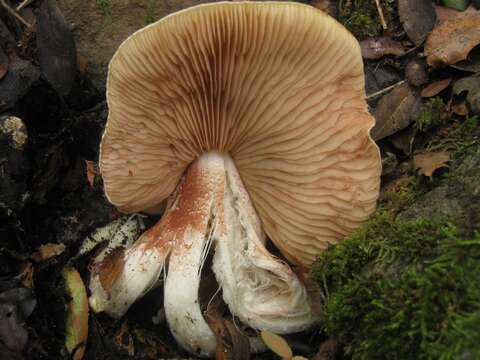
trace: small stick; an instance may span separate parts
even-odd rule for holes
[[[18,12],[22,10],[23,8],[27,6],[35,0],[24,0],[17,6],[16,11]]]
[[[380,20],[382,27],[385,31],[388,28],[385,20],[382,8],[380,4],[379,0],[375,0],[376,5]]]
[[[385,88],[373,93],[366,96],[366,100],[369,100],[385,93],[402,84],[405,83],[406,80],[402,80],[398,82]]]
[[[4,1],[6,0],[0,0],[0,5],[1,5],[14,17],[24,25],[29,28],[33,26],[30,24],[24,19],[13,9]]]

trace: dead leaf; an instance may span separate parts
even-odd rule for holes
[[[456,63],[450,66],[453,67],[453,68],[468,72],[475,73],[480,73],[480,47],[478,44],[468,55],[467,59]]]
[[[402,84],[382,97],[373,113],[376,120],[376,126],[371,130],[371,135],[374,140],[379,140],[395,133],[405,128],[411,123],[413,122],[420,112],[421,105],[421,101],[420,97],[416,96],[408,84]]]
[[[41,245],[39,248],[36,252],[32,254],[32,258],[35,262],[39,262],[44,261],[51,258],[59,255],[64,252],[66,246],[62,243],[58,244],[51,243],[47,243],[49,244]]]
[[[397,149],[402,151],[405,155],[410,155],[412,152],[414,141],[417,134],[417,128],[414,126],[410,126],[392,135],[389,139],[390,143]]]
[[[293,360],[308,360],[308,358],[301,356],[295,355],[297,356],[294,356],[290,359]]]
[[[1,46],[0,48],[0,79],[2,79],[8,71],[9,61],[8,57],[3,50]]]
[[[338,351],[338,342],[335,338],[331,337],[320,345],[318,353],[316,354],[312,360],[332,360],[336,358],[336,355]]]
[[[471,50],[480,43],[480,12],[468,12],[466,11],[453,18],[447,20],[434,28],[428,37],[425,46],[425,52],[428,64],[434,67],[440,67],[446,65],[450,65],[466,59]]]
[[[436,19],[436,14],[431,0],[398,0],[398,8],[400,20],[406,33],[412,42],[417,46],[422,44],[429,32],[433,29]]]
[[[222,316],[224,304],[217,297],[210,301],[205,312],[205,318],[209,326],[212,330],[216,338],[217,342],[216,354],[215,355],[216,360],[249,360],[251,357],[250,345],[249,338],[236,327],[231,320],[226,319]]]
[[[36,301],[33,297],[33,293],[30,289],[20,288],[15,288],[0,293],[0,343],[5,344],[8,349],[19,353],[23,351],[28,341],[28,332],[25,328],[25,321],[33,311],[36,305]]]
[[[413,160],[413,165],[415,170],[419,170],[421,174],[426,176],[431,177],[436,170],[443,167],[447,167],[450,160],[450,156],[448,152],[440,151],[442,152],[431,152],[420,154],[414,155]]]
[[[363,59],[377,59],[381,58],[386,55],[392,55],[399,56],[405,54],[406,50],[405,46],[401,42],[393,40],[389,37],[381,37],[377,38],[371,38],[361,41],[360,44]]]
[[[32,264],[29,260],[24,264],[23,268],[17,277],[21,282],[24,287],[29,289],[33,289],[34,286],[33,281],[34,269]]]
[[[422,90],[421,95],[423,97],[432,97],[438,94],[445,89],[448,88],[451,83],[452,79],[451,78],[447,78],[447,79],[440,80],[429,84]]]
[[[69,26],[62,14],[55,0],[44,0],[41,4],[39,8],[37,30],[36,36],[38,57],[42,74],[45,78],[60,95],[65,96],[69,93],[73,85],[76,69],[76,51],[74,39]]]
[[[458,103],[452,104],[451,109],[452,112],[460,116],[464,117],[468,116],[468,109],[465,102],[462,102]]]
[[[70,299],[68,303],[67,315],[65,325],[65,346],[73,360],[82,360],[85,351],[88,334],[88,314],[89,310],[87,294],[84,284],[77,270],[72,267],[65,267],[62,272],[65,283],[65,291]]]
[[[87,178],[87,180],[91,187],[93,187],[94,186],[95,178],[99,173],[97,166],[94,162],[89,160],[85,160],[86,164]]]
[[[466,100],[466,104],[468,111],[474,115],[480,115],[480,76],[474,76],[476,75],[467,77],[461,79],[456,82],[453,87],[453,93],[458,96],[464,92],[467,92]]]
[[[263,330],[260,334],[263,341],[268,348],[278,355],[283,358],[290,359],[293,355],[292,351],[285,339],[280,336],[269,331]]]

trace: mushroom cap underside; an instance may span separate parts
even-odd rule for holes
[[[296,3],[274,2],[224,2],[201,5],[170,15],[130,36],[118,49],[110,64],[107,84],[108,120],[101,146],[100,166],[108,199],[122,211],[131,212],[154,208],[172,193],[188,165],[203,153],[212,150],[227,154],[233,158],[268,235],[291,262],[309,265],[322,249],[337,242],[356,228],[374,211],[378,195],[381,166],[379,152],[369,133],[375,121],[368,112],[365,100],[363,66],[358,43],[352,35],[331,17],[312,7]]]

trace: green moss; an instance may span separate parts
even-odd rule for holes
[[[448,221],[439,219],[422,219],[412,222],[402,223],[395,221],[390,213],[380,209],[365,226],[336,246],[323,253],[315,264],[312,270],[314,276],[322,287],[326,298],[324,318],[325,332],[338,338],[342,344],[345,354],[353,359],[413,358],[418,359],[449,359],[468,354],[477,359],[480,355],[480,344],[476,339],[480,323],[480,235],[476,233],[473,239],[463,240],[456,227]]]
[[[409,206],[414,203],[415,200],[427,190],[423,185],[419,177],[410,177],[404,184],[397,189],[388,190],[383,193],[379,203],[379,208],[386,210],[393,214],[397,214]]]
[[[445,116],[446,112],[445,110],[446,106],[444,102],[441,97],[437,96],[427,100],[423,105],[421,109],[420,114],[416,121],[416,128],[421,131],[426,132],[439,125],[445,120]]]
[[[154,14],[155,4],[156,0],[146,0],[145,19],[146,24],[149,24],[154,22],[155,20]]]
[[[97,6],[101,11],[103,15],[107,17],[110,16],[110,4],[109,0],[96,0],[96,4]]]
[[[339,1],[339,21],[359,39],[363,39],[367,37],[371,37],[380,35],[382,31],[382,28],[375,2],[371,0],[355,0],[351,1]],[[380,0],[386,22],[391,25],[394,20],[396,9],[396,4],[395,0]]]

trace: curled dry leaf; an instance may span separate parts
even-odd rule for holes
[[[376,126],[371,130],[371,135],[374,140],[379,140],[395,133],[405,128],[411,123],[413,122],[420,112],[421,104],[421,100],[412,90],[409,85],[404,83],[393,90],[382,98],[373,113],[376,120]]]
[[[421,95],[423,97],[432,97],[438,94],[445,89],[448,88],[451,83],[452,79],[451,78],[447,78],[447,79],[440,80],[432,83],[428,85],[422,90]]]
[[[480,11],[473,12],[467,11],[445,21],[438,26],[431,32],[426,41],[425,50],[428,64],[434,67],[440,67],[446,65],[450,65],[466,59],[471,50],[480,43]]]
[[[32,255],[32,259],[37,262],[45,261],[46,260],[59,255],[64,252],[65,248],[65,245],[61,243],[60,244],[48,243],[50,244],[41,245],[38,250],[34,253]]]
[[[88,301],[85,286],[77,270],[72,267],[67,267],[63,269],[62,273],[65,283],[65,291],[69,298],[65,328],[65,346],[73,360],[81,360],[84,354],[88,335]]]
[[[399,17],[405,31],[412,42],[417,46],[422,44],[429,32],[433,29],[436,19],[436,14],[431,0],[398,0]]]
[[[263,341],[267,347],[282,358],[291,359],[293,355],[292,351],[285,339],[280,336],[269,331],[263,330],[260,334]]]
[[[94,163],[95,162],[89,160],[85,160],[86,165],[87,179],[87,180],[91,187],[93,187],[94,186],[95,178],[98,174],[99,175],[98,165]]]
[[[393,40],[389,37],[381,37],[377,38],[371,38],[361,41],[360,44],[363,59],[377,59],[381,58],[386,55],[392,55],[399,56],[405,54],[406,50],[405,46],[401,42]]]
[[[420,154],[414,155],[413,159],[413,163],[415,170],[419,170],[421,174],[426,176],[431,177],[436,170],[443,167],[447,167],[450,157],[448,152],[440,151],[442,152],[431,152]]]

